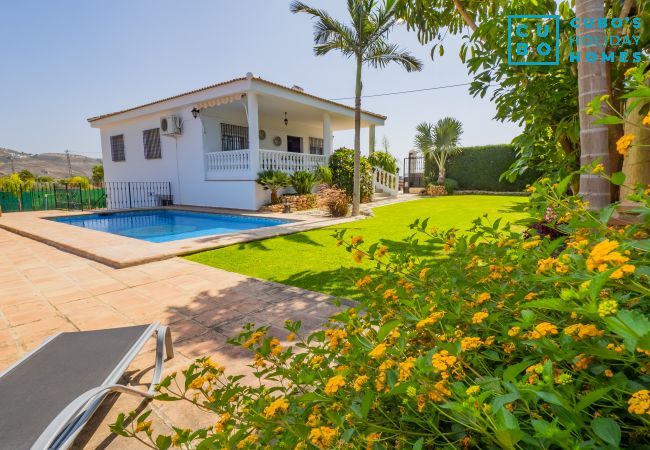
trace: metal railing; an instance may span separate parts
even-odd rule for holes
[[[123,209],[142,208],[164,206],[168,206],[173,204],[173,197],[170,182],[105,182],[105,187],[107,208],[112,209]]]

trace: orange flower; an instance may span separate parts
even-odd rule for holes
[[[631,134],[626,134],[619,138],[619,139],[616,143],[617,152],[622,155],[626,156],[628,154],[629,148],[631,144],[635,137],[635,135]]]

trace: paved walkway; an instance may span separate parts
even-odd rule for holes
[[[301,320],[305,330],[317,329],[336,310],[328,296],[211,268],[178,258],[170,259],[122,269],[114,269],[24,237],[0,229],[0,371],[55,332],[106,328],[159,321],[171,325],[177,357],[166,363],[167,371],[182,368],[195,358],[209,354],[226,367],[229,373],[247,373],[250,356],[247,351],[226,345],[227,338],[236,334],[246,322],[272,325],[272,333],[282,339],[287,335],[281,328],[286,319]],[[123,395],[114,403],[107,401],[76,443],[77,448],[112,448],[117,449],[140,448],[137,442],[110,435],[107,425],[113,421],[117,413],[138,407],[139,401]],[[179,403],[173,402],[154,405],[154,421],[163,429],[172,423],[180,426],[201,423],[212,423],[213,417],[205,417]],[[139,386],[150,379],[153,360],[153,346],[149,346],[148,351],[137,358],[129,372],[131,384]]]

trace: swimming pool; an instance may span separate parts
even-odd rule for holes
[[[99,213],[84,215],[51,218],[55,221],[85,228],[158,243],[205,236],[226,234],[246,230],[280,225],[291,222],[287,220],[187,211],[175,210],[145,210],[139,211],[108,213]]]

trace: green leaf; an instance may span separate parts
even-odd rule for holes
[[[620,336],[624,339],[626,348],[633,353],[640,339],[645,337],[650,331],[650,320],[644,315],[637,311],[625,310],[619,312],[614,316],[608,317],[604,320],[609,330]]]
[[[172,441],[171,436],[159,435],[156,439],[156,446],[157,446],[159,450],[166,450],[171,447]]]
[[[616,116],[610,115],[603,117],[592,122],[595,124],[602,124],[609,125],[622,124],[624,123],[623,119],[620,118]]]
[[[381,327],[377,333],[377,337],[378,341],[383,341],[389,333],[401,323],[401,321],[397,319],[395,319],[386,323]]]
[[[650,98],[650,88],[646,87],[642,87],[621,96],[621,98]]]
[[[496,426],[495,435],[504,448],[511,449],[515,448],[516,443],[523,437],[523,432],[521,431],[516,417],[506,409],[503,407],[496,412]]]
[[[600,417],[602,418],[595,418],[591,423],[592,429],[597,436],[608,444],[618,448],[621,440],[621,431],[619,426],[613,419]]]
[[[514,381],[517,375],[531,365],[530,360],[525,360],[521,362],[510,366],[504,371],[503,376],[503,380],[507,382]]]
[[[650,333],[646,333],[638,339],[637,343],[637,347],[641,349],[646,351],[650,351]]]
[[[421,450],[423,447],[424,442],[424,438],[422,437],[421,437],[414,443],[413,448],[413,450]]]
[[[604,388],[596,389],[581,397],[577,404],[575,409],[578,411],[582,411],[589,406],[599,399],[612,389],[611,387],[606,387]]]
[[[611,182],[616,185],[620,186],[624,184],[625,183],[626,175],[622,172],[616,172],[611,175]]]
[[[375,397],[375,396],[374,392],[370,390],[366,390],[366,391],[363,397],[360,410],[362,417],[362,418],[366,418],[369,412]]]

